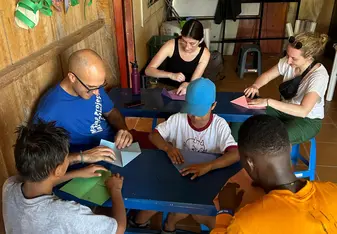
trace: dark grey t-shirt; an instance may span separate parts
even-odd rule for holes
[[[115,219],[106,216],[93,214],[91,210],[87,207],[71,201],[63,201],[53,195],[46,195],[31,199],[26,199],[23,195],[21,188],[22,183],[18,182],[15,177],[10,177],[5,183],[3,187],[3,212],[6,234],[57,234],[64,234],[69,233],[73,234],[98,233],[105,233],[109,234],[116,233],[117,227],[117,223]]]

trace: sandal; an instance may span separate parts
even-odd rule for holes
[[[148,229],[150,225],[150,220],[149,220],[146,222],[142,224],[139,224],[135,222],[135,216],[131,216],[130,218],[129,216],[128,223],[129,227],[133,228]]]
[[[161,231],[161,234],[176,234],[176,230],[174,231],[165,231],[163,228]]]

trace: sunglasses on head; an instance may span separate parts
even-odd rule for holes
[[[292,46],[293,47],[297,49],[301,49],[303,45],[302,44],[301,42],[297,42],[294,36],[290,36],[292,37],[289,37],[288,41]]]

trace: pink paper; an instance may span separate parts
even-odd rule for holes
[[[162,95],[166,96],[171,99],[174,100],[185,100],[185,95],[180,96],[176,94],[177,90],[174,90],[168,91],[164,88],[162,92]]]
[[[263,197],[265,193],[264,192],[262,188],[252,186],[252,180],[248,174],[245,169],[241,169],[238,173],[231,177],[226,184],[229,182],[234,183],[236,183],[240,185],[240,190],[244,190],[244,194],[242,200],[242,201],[239,207],[240,208],[259,199]],[[218,194],[213,201],[217,209],[219,209],[219,207]]]
[[[231,101],[231,103],[244,107],[248,109],[267,109],[264,107],[258,106],[248,105],[248,103],[251,99],[248,98],[243,95],[243,96],[240,97]]]

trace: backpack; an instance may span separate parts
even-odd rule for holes
[[[209,79],[213,81],[214,82],[219,80],[223,80],[225,77],[224,73],[223,75],[224,67],[224,61],[223,57],[221,53],[217,51],[212,51],[210,55],[210,59],[208,64],[204,72],[204,77]]]

